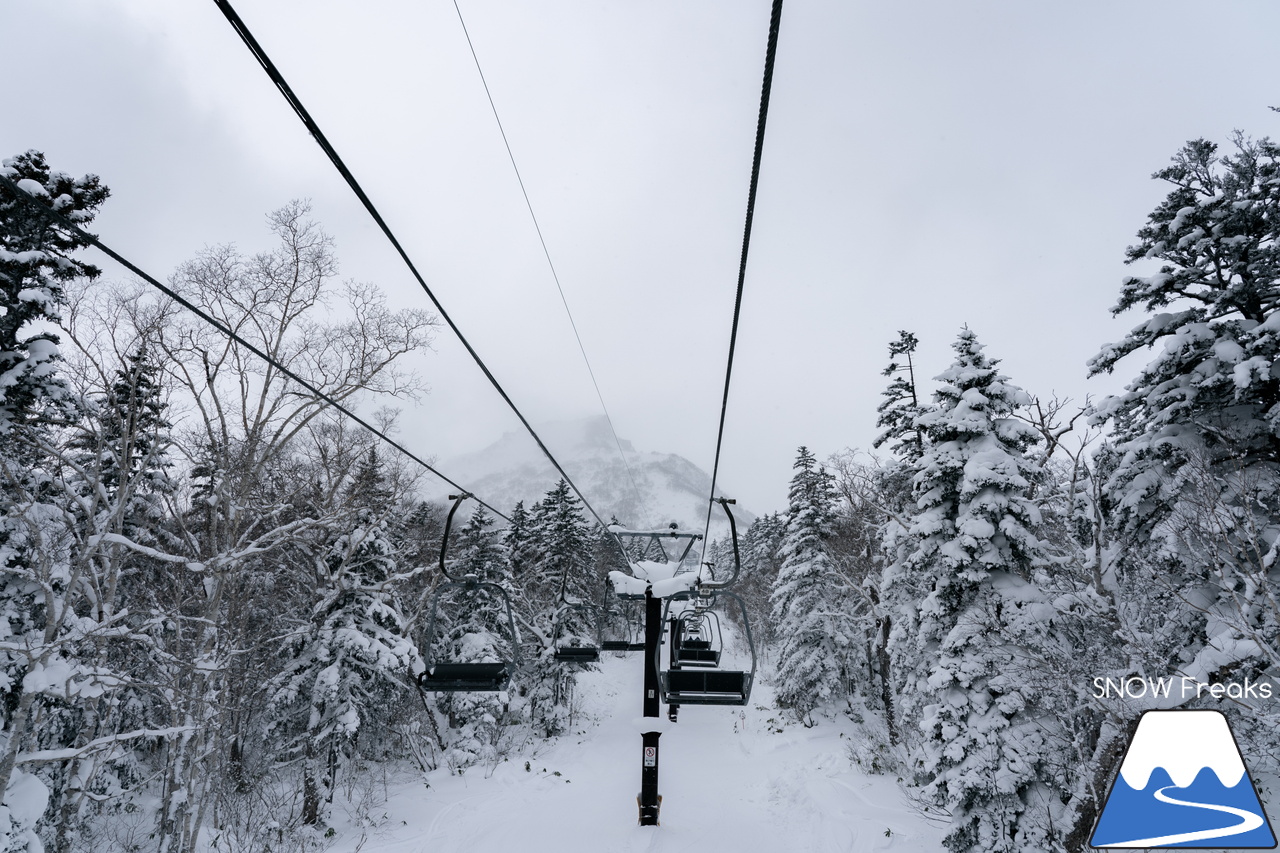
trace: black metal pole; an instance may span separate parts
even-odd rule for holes
[[[651,588],[645,591],[645,657],[643,717],[660,717],[660,704],[658,677],[659,650],[662,632],[662,614],[661,599],[653,596]],[[639,802],[639,823],[643,826],[658,826],[661,800],[658,790],[658,758],[660,731],[642,732],[643,742],[641,788]]]
[[[678,656],[678,650],[682,641],[682,624],[678,618],[673,617],[669,622],[668,628],[669,632],[669,670],[676,670],[680,668]],[[668,719],[674,723],[678,718],[679,705],[675,703],[668,703]]]

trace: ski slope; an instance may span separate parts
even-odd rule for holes
[[[372,810],[374,826],[355,827],[342,807],[335,805],[333,853],[499,853],[655,853],[788,850],[815,853],[940,850],[944,830],[927,822],[906,802],[895,777],[867,776],[852,765],[846,746],[856,727],[848,719],[822,719],[813,729],[785,722],[773,708],[770,686],[758,681],[749,708],[685,707],[660,740],[661,827],[638,827],[636,799],[640,786],[642,657],[607,654],[595,671],[581,674],[577,693],[584,713],[575,733],[491,767],[471,767],[461,777],[440,769],[427,776],[392,784],[389,798]]]

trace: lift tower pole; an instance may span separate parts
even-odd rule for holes
[[[662,599],[654,597],[650,586],[645,592],[645,652],[643,717],[648,718],[659,718],[661,705],[659,695],[658,670],[662,628]],[[639,823],[643,826],[658,826],[661,800],[658,790],[658,759],[660,730],[642,732],[643,746],[641,789],[639,800]]]

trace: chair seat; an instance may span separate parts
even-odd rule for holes
[[[685,645],[681,645],[677,650],[676,657],[677,661],[681,666],[710,667],[718,666],[720,659],[720,650],[689,648]]]
[[[554,658],[560,661],[569,662],[586,663],[598,661],[600,649],[595,647],[578,647],[567,646],[557,648],[554,653]]]
[[[713,670],[669,670],[661,673],[661,682],[665,700],[668,704],[689,705],[744,705],[748,702],[751,684],[750,673],[739,671]]]
[[[504,662],[494,663],[441,663],[433,665],[419,676],[418,681],[423,690],[430,692],[494,692],[503,690],[509,682],[510,676],[508,664]]]
[[[627,641],[604,641],[601,648],[605,651],[619,651],[623,652],[634,651],[642,651],[646,648],[644,643],[631,643]]]

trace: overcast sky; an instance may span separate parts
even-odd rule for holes
[[[1086,381],[1085,360],[1139,320],[1109,316],[1125,271],[1122,253],[1166,189],[1150,178],[1188,138],[1280,135],[1280,75],[1275,74],[1280,5],[1273,2],[1010,2],[788,0],[784,11],[721,472],[721,487],[757,512],[783,507],[797,445],[823,456],[846,447],[870,448],[888,342],[903,328],[919,335],[922,374],[933,377],[951,362],[950,344],[966,322],[1014,381],[1032,393],[1081,399],[1119,390],[1128,375]],[[616,430],[639,449],[678,453],[711,470],[769,14],[768,1],[459,0]],[[293,198],[306,198],[337,241],[343,276],[381,284],[397,306],[423,306],[426,298],[210,0],[3,0],[1,157],[36,147],[61,171],[99,174],[113,191],[95,226],[105,242],[161,279],[206,244],[233,242],[248,252],[269,246],[263,214]],[[524,412],[535,422],[589,416],[600,411],[450,0],[240,0],[237,9],[374,200],[450,313]],[[478,449],[519,426],[458,343],[444,335],[418,364],[433,392],[405,413],[403,437],[418,453],[442,458]]]

